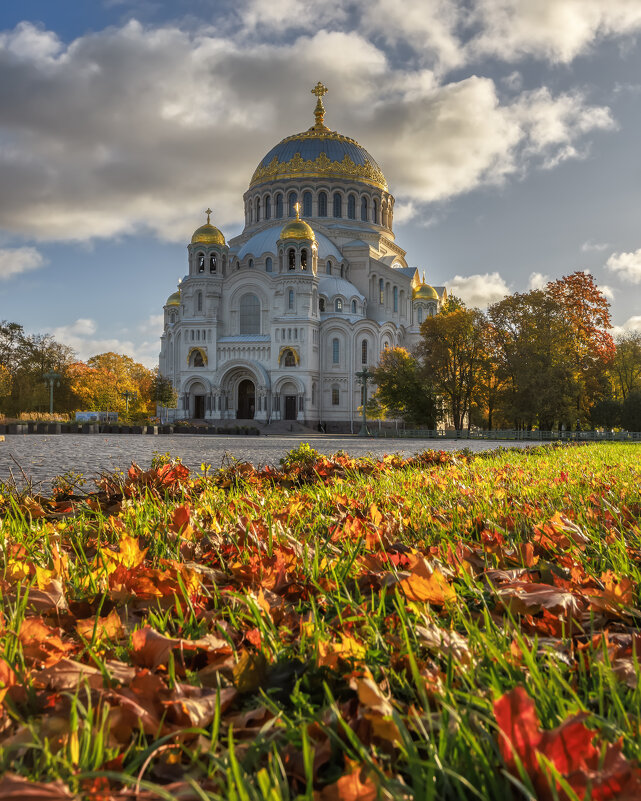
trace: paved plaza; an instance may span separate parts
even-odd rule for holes
[[[69,435],[52,436],[44,435],[8,435],[4,442],[0,442],[0,480],[7,481],[13,476],[17,483],[22,483],[22,471],[35,482],[43,482],[44,488],[56,476],[72,470],[92,478],[102,473],[127,469],[133,460],[144,468],[148,468],[155,453],[168,452],[194,470],[199,470],[202,463],[218,468],[227,456],[250,461],[256,465],[278,465],[280,458],[303,441],[309,441],[320,453],[331,454],[341,449],[353,456],[372,455],[377,456],[398,452],[407,456],[427,449],[456,450],[466,447],[476,451],[502,446],[523,446],[528,443],[484,441],[387,439],[383,440],[325,436],[308,437],[294,436],[261,437],[182,435],[153,436],[137,435]]]

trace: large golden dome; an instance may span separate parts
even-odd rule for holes
[[[283,179],[319,178],[358,181],[387,191],[387,182],[379,166],[370,154],[356,141],[335,131],[331,131],[324,123],[325,112],[321,98],[328,91],[319,83],[312,92],[318,98],[315,113],[316,123],[306,131],[287,137],[269,151],[256,168],[250,183],[250,188],[265,182]]]
[[[210,223],[211,208],[205,211],[207,215],[207,222],[196,230],[192,236],[191,241],[192,245],[197,243],[209,245],[213,244],[225,246],[225,238],[221,231]]]
[[[296,218],[285,224],[281,231],[280,239],[285,240],[285,239],[308,240],[315,241],[315,234],[311,226],[305,221],[300,219],[299,212],[299,205],[297,202],[296,207]]]
[[[439,298],[438,294],[432,286],[426,283],[423,276],[423,282],[413,290],[413,300],[419,299],[429,301],[437,301],[438,303]]]

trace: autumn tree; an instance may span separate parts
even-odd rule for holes
[[[386,407],[390,415],[404,420],[410,424],[431,429],[435,428],[440,415],[437,401],[433,387],[426,378],[416,358],[403,348],[397,347],[383,350],[378,365],[373,371],[374,379],[377,389],[372,401],[381,406]]]
[[[611,326],[610,304],[591,274],[581,271],[577,271],[569,275],[548,283],[546,291],[552,299],[558,302],[569,325],[568,333],[573,360],[574,380],[576,391],[576,416],[583,419],[587,418],[591,406],[607,392],[607,370],[615,356],[615,345],[609,330]]]
[[[504,414],[516,428],[531,428],[538,424],[540,428],[550,430],[557,420],[572,420],[576,389],[574,377],[571,329],[561,304],[545,290],[533,290],[527,293],[517,293],[507,297],[489,307],[488,316],[498,358],[497,371],[504,383],[500,404]]]
[[[423,374],[435,391],[445,402],[454,428],[460,431],[468,420],[471,404],[479,388],[481,365],[485,351],[484,342],[486,319],[482,312],[477,309],[468,309],[456,298],[452,297],[444,306],[440,313],[425,320],[421,327],[421,340],[417,350],[423,362]]]
[[[111,352],[92,356],[87,362],[87,366],[94,369],[105,371],[114,377],[116,388],[119,398],[116,408],[121,414],[125,412],[126,402],[122,396],[124,392],[135,393],[135,397],[129,400],[129,413],[133,416],[144,414],[151,414],[155,412],[155,401],[152,397],[152,386],[154,375],[153,371],[128,356]]]
[[[618,336],[615,341],[615,354],[610,366],[610,374],[613,390],[616,397],[624,401],[630,392],[641,388],[641,331],[632,331]]]

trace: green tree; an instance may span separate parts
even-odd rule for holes
[[[433,387],[426,378],[416,358],[403,348],[398,347],[384,350],[381,354],[378,366],[373,369],[374,381],[378,389],[372,397],[376,404],[387,408],[390,415],[404,420],[411,425],[434,429],[440,417],[440,412]]]
[[[481,378],[481,369],[485,351],[485,331],[487,324],[486,318],[479,309],[466,309],[458,298],[451,297],[439,314],[427,318],[421,327],[421,341],[417,350],[423,361],[423,374],[435,391],[445,402],[454,428],[461,430],[467,421],[469,428],[470,421],[469,416],[473,398],[477,395]]]
[[[170,379],[160,374],[158,368],[155,369],[151,382],[150,395],[153,401],[165,407],[173,408],[177,405],[178,394]]]
[[[641,431],[641,390],[634,390],[628,393],[622,405],[621,416],[621,422],[624,429],[637,432]]]
[[[641,331],[632,331],[618,336],[615,341],[615,353],[610,368],[610,373],[615,395],[623,401],[631,391],[641,388]]]
[[[556,421],[572,422],[577,418],[574,410],[577,391],[575,380],[572,330],[561,303],[544,290],[533,290],[527,293],[517,293],[489,306],[488,314],[498,359],[497,370],[503,385],[500,397],[500,406],[503,413],[515,428],[530,428],[538,424],[540,428],[550,430]]]

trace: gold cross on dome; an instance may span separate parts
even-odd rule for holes
[[[325,109],[323,105],[322,98],[329,90],[319,81],[311,91],[317,98],[317,101],[314,113],[315,115],[315,129],[325,129],[324,121]]]
[[[300,220],[300,204],[301,203],[297,202],[296,203],[294,206],[296,213],[296,219],[299,220]]]
[[[311,91],[312,94],[316,95],[319,100],[329,91],[319,80],[316,85]]]
[[[210,216],[213,212],[209,207],[205,212],[207,215],[207,224],[210,224]]]

